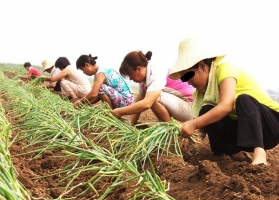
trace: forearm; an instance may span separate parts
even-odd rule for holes
[[[129,116],[129,121],[130,121],[132,125],[136,124],[139,118],[140,114],[134,114]]]
[[[54,82],[53,78],[51,77],[47,77],[46,76],[45,81],[49,81],[50,83]]]
[[[78,101],[81,103],[84,104],[89,104],[91,102],[85,97],[84,97]]]
[[[200,116],[195,119],[194,120],[194,124],[195,122],[196,126],[198,129],[210,124],[214,123],[218,121],[219,121],[230,113],[232,109],[228,109],[228,106],[220,105],[218,104],[209,111],[206,113]]]
[[[86,96],[79,100],[80,103],[85,104],[94,103],[94,101],[97,97],[98,96],[91,93],[87,94]]]
[[[119,109],[119,111],[121,114],[122,115],[126,115],[139,114],[144,111],[148,109],[149,109],[148,105],[147,105],[143,102],[136,102],[136,103],[129,106],[123,107]]]
[[[112,111],[113,115],[119,118],[125,115],[132,115],[129,117],[132,124],[136,123],[136,122],[139,117],[140,113],[146,110],[152,106],[150,102],[152,102],[152,100],[143,100],[144,96],[142,95],[138,95],[136,98],[135,103],[129,106],[126,106],[121,108],[117,108],[113,110]]]

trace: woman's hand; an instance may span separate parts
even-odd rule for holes
[[[78,100],[74,102],[73,105],[74,108],[80,108],[80,101]]]
[[[194,121],[195,120],[190,120],[185,122],[184,122],[181,127],[181,133],[183,137],[184,138],[188,138],[193,134],[197,127]]]
[[[42,83],[44,83],[44,82],[46,78],[46,76],[41,76],[38,78],[40,78]]]
[[[120,112],[120,108],[117,108],[111,111],[114,117],[115,116],[117,118],[121,118],[122,116]]]

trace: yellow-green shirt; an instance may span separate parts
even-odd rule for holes
[[[219,63],[217,69],[216,74],[217,80],[217,84],[220,85],[221,81],[225,79],[230,77],[235,78],[236,82],[235,101],[237,97],[241,94],[245,94],[249,95],[253,97],[260,103],[265,105],[273,110],[279,112],[279,103],[273,101],[269,95],[250,74],[244,71],[233,64],[226,62],[222,62],[224,63]],[[235,104],[234,100],[234,107],[231,113],[230,112],[230,117],[233,119],[237,119]]]

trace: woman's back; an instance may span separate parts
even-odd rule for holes
[[[106,77],[105,85],[106,84],[110,86],[120,93],[125,94],[131,94],[133,93],[131,88],[130,86],[124,78],[117,72],[113,69],[111,69],[99,68],[98,73],[103,73]]]
[[[82,73],[82,71],[78,70],[72,66],[70,64],[68,67],[67,65],[67,70],[68,68],[70,72],[65,78],[70,81],[78,85],[85,86],[85,87],[89,87],[91,91],[91,85],[89,80],[87,76]]]

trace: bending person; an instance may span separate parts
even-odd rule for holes
[[[42,76],[42,73],[40,72],[41,71],[33,67],[32,66],[30,62],[25,62],[24,64],[24,68],[28,71],[28,75],[20,75],[21,78],[27,79],[29,80],[34,79],[39,76]]]
[[[75,68],[70,64],[69,60],[65,57],[60,57],[55,61],[55,66],[61,70],[61,72],[55,76],[51,77],[47,77],[46,76],[45,81],[49,81],[53,82],[61,80],[60,84],[61,88],[61,90],[63,94],[71,97],[73,101],[83,97],[91,91],[91,85],[88,78],[80,71]]]
[[[271,149],[279,143],[279,104],[272,100],[268,94],[258,83],[253,77],[230,62],[221,61],[225,54],[221,48],[217,48],[218,43],[210,41],[200,37],[188,37],[180,42],[178,59],[169,76],[173,79],[180,79],[187,82],[195,87],[194,100],[192,108],[192,113],[195,118],[182,124],[181,131],[184,138],[191,136],[196,129],[203,129],[208,135],[212,152],[217,155],[227,154],[236,159],[245,159],[245,155],[242,151],[254,152],[252,164],[258,164],[262,163],[267,164],[266,154],[265,150]]]
[[[47,60],[46,60],[42,62],[43,70],[44,73],[45,71],[49,73],[51,78],[52,77],[53,77],[59,74],[61,71],[60,69],[55,67],[53,63]],[[57,80],[59,81],[48,82],[50,83],[45,86],[48,88],[50,88],[54,90],[55,91],[61,91],[61,87],[60,84],[61,80]]]
[[[112,112],[113,115],[119,118],[124,115],[129,115],[130,121],[132,124],[136,124],[139,117],[142,112],[150,108],[159,120],[163,122],[171,121],[171,117],[179,121],[186,121],[192,118],[190,113],[190,109],[191,103],[189,99],[183,97],[186,97],[180,93],[176,91],[176,95],[173,89],[166,88],[167,69],[154,68],[149,61],[151,58],[153,52],[149,51],[144,55],[141,51],[132,51],[126,55],[122,63],[120,68],[120,72],[122,76],[128,76],[132,80],[137,83],[139,83],[139,91],[134,104],[122,108],[114,109]],[[188,92],[191,97],[192,90]]]
[[[92,57],[90,53],[89,55],[82,55],[77,59],[76,64],[77,69],[83,70],[83,73],[89,76],[95,75],[93,85],[91,91],[85,96],[79,100],[74,103],[74,107],[78,107],[82,104],[93,104],[99,101],[107,102],[112,109],[127,106],[133,103],[134,99],[133,93],[131,88],[124,78],[117,72],[113,69],[109,69],[101,68],[96,64],[97,57]]]

